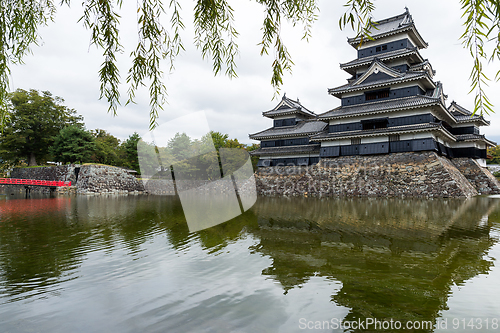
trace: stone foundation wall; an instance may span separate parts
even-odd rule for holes
[[[63,165],[63,166],[28,168],[16,168],[11,173],[11,178],[62,181],[71,181],[72,188],[59,188],[57,193],[70,193],[91,194],[136,194],[144,192],[144,188],[141,182],[121,168],[101,165]],[[7,185],[2,188],[4,193],[12,193],[25,191],[23,186]],[[31,186],[31,192],[46,193],[50,192],[49,187],[43,187]],[[76,180],[75,170],[78,166],[80,169],[78,176],[78,180]]]
[[[488,169],[480,166],[477,161],[471,158],[456,158],[451,160],[454,165],[467,179],[476,189],[479,194],[500,194],[500,184],[498,180],[494,177]]]
[[[195,189],[197,193],[200,193],[208,195],[217,194],[230,194],[235,193],[235,188],[232,180],[230,179],[211,181],[206,180],[200,181],[182,181],[182,183],[176,185],[175,181],[162,179],[151,179],[144,181],[145,190],[148,194],[159,195],[176,195],[176,190],[175,186],[177,186],[177,191],[181,192],[192,189]],[[255,193],[254,191],[255,187],[253,182],[250,180],[238,182],[237,187],[238,193],[243,194]]]
[[[260,168],[254,175],[258,194],[272,196],[276,195],[295,196],[372,196],[395,197],[469,197],[480,194],[500,194],[500,184],[488,170],[479,166],[475,160],[468,158],[449,159],[439,156],[433,152],[410,152],[386,155],[368,156],[345,156],[322,160],[317,165],[306,167],[293,166]],[[70,193],[75,191],[81,194],[139,194],[145,191],[143,183],[122,169],[110,166],[94,165],[82,165],[75,185],[75,164],[65,166],[14,169],[11,174],[12,178],[69,181],[75,186],[72,190],[62,191]],[[169,186],[158,180],[152,180],[146,190],[152,194],[174,195],[173,186]],[[2,193],[25,191],[23,186],[0,186]],[[32,187],[32,192],[49,192],[48,187]],[[224,192],[225,186],[209,188],[214,192]]]
[[[410,152],[386,155],[368,156],[346,156],[329,159],[322,159],[317,165],[306,167],[271,167],[258,169],[256,176],[257,192],[261,195],[282,195],[297,196],[302,195],[325,196],[371,196],[404,197],[469,197],[479,194],[476,190],[449,160],[432,152]]]
[[[77,189],[77,193],[84,194],[104,194],[108,193],[113,194],[122,194],[143,192],[144,188],[141,182],[136,178],[120,168],[102,165],[83,165],[80,169],[76,185]]]
[[[64,165],[62,166],[46,167],[24,168],[14,168],[11,173],[11,178],[57,181],[70,181],[74,186],[76,179],[74,170],[76,165]],[[25,190],[24,186],[12,185],[5,185],[0,188],[0,193],[5,193],[9,194],[14,193],[24,192]],[[46,187],[30,186],[31,193],[50,193],[50,188]]]
[[[61,165],[63,166],[46,167],[24,168],[14,168],[11,173],[11,178],[24,179],[46,180],[55,181],[71,181],[72,185],[74,185],[76,181],[75,172],[75,167],[78,167],[78,165]]]

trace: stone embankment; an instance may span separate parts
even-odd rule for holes
[[[469,197],[481,194],[500,194],[500,184],[492,174],[471,158],[458,158],[450,160],[433,152],[409,152],[374,156],[346,156],[322,160],[317,165],[305,167],[288,166],[260,168],[255,174],[255,182],[258,194],[272,196],[349,196],[414,197]],[[165,195],[175,195],[174,181],[155,179],[147,180],[145,188],[142,182],[121,168],[99,165],[67,165],[54,167],[16,169],[10,174],[14,178],[48,180],[71,181],[74,187],[57,189],[61,193],[76,193],[90,195],[115,194],[138,194],[145,193]],[[214,182],[208,186],[202,182],[202,188],[205,193],[235,191],[232,182]],[[199,188],[199,184],[182,183],[179,192],[194,187]],[[238,184],[238,191],[244,191],[249,186],[253,187],[253,181],[246,184]],[[4,192],[25,190],[21,187],[10,187],[5,186]],[[49,189],[33,187],[33,191],[49,191]]]
[[[110,194],[139,194],[143,193],[144,189],[142,182],[121,168],[102,165],[63,165],[63,166],[28,168],[16,168],[11,173],[11,178],[26,179],[64,181],[71,181],[72,186],[68,188],[61,187],[57,189],[57,193],[75,193],[91,195]],[[20,186],[5,186],[3,191],[12,193],[15,192],[24,191],[24,187]],[[32,186],[30,191],[46,193],[51,190],[46,187],[40,187]]]
[[[456,167],[467,179],[471,184],[475,187],[479,194],[496,194],[500,193],[500,184],[496,178],[492,175],[490,171],[480,166],[474,159],[468,158],[456,158],[451,160]]]
[[[487,169],[479,167],[473,160],[456,162],[464,166],[458,168],[449,159],[439,156],[433,152],[424,152],[420,153],[411,152],[372,156],[347,156],[322,160],[317,165],[306,167],[270,167],[259,169],[256,175],[257,192],[261,195],[314,196],[373,196],[396,197],[469,197],[481,194],[500,193],[500,185]],[[468,166],[467,172],[460,172]]]
[[[78,175],[78,179],[76,183],[77,193],[93,195],[98,194],[138,194],[143,192],[144,188],[140,180],[129,174],[123,169],[115,167],[100,165],[85,165],[80,168]]]

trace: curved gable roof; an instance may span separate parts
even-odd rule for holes
[[[362,43],[369,43],[371,39],[379,39],[388,36],[407,31],[419,48],[425,48],[429,45],[423,39],[416,28],[412,17],[407,7],[405,8],[405,12],[399,15],[378,21],[373,21],[374,27],[370,28],[369,33],[370,39],[366,36],[357,36],[353,38],[349,38],[348,41],[350,45],[356,48]]]
[[[305,115],[309,118],[316,117],[316,114],[303,106],[298,100],[296,101],[286,97],[286,94],[284,94],[280,103],[272,109],[268,111],[262,112],[263,116],[271,118],[284,115],[290,115],[298,113]]]

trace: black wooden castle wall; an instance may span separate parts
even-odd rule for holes
[[[374,102],[380,100],[388,100],[392,99],[413,96],[426,94],[419,86],[413,86],[409,87],[395,89],[391,89],[389,92],[389,96],[385,98],[382,98],[374,100],[366,100],[366,93],[357,96],[345,97],[341,99],[341,106],[348,106],[366,103],[369,102]],[[375,91],[370,91],[373,92]]]
[[[405,140],[389,142],[383,142],[351,145],[322,147],[320,149],[320,158],[325,158],[342,156],[363,155],[369,155],[393,153],[404,152],[433,151],[450,158],[461,157],[482,158],[486,158],[486,149],[480,149],[475,147],[457,148],[452,148],[445,146],[431,138],[421,139]]]
[[[289,146],[302,145],[306,145],[310,143],[310,142],[308,137],[303,137],[299,138],[284,139],[274,140],[265,140],[261,141],[261,147],[263,148],[276,147]]]
[[[425,114],[399,117],[387,118],[387,127],[403,126],[416,124],[437,122],[437,120],[430,112]],[[363,130],[363,125],[361,121],[357,122],[347,123],[343,124],[329,125],[329,133],[343,132]]]
[[[383,54],[392,51],[400,49],[409,48],[413,48],[414,46],[409,39],[405,38],[400,40],[395,41],[384,44],[371,47],[360,50],[358,50],[358,58],[362,58],[372,56]]]

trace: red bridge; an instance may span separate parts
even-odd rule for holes
[[[71,186],[71,182],[56,181],[38,180],[24,179],[4,178],[0,178],[0,185],[4,184],[9,185],[15,185],[36,186],[61,187],[64,187]]]

